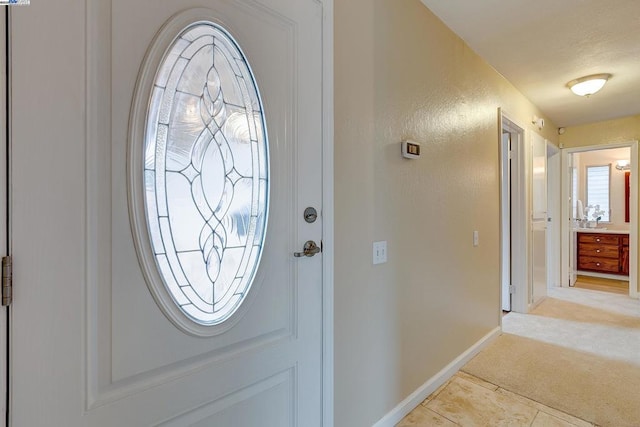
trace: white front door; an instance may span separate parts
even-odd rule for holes
[[[30,6],[11,10],[11,236],[14,265],[14,298],[10,320],[10,425],[18,426],[318,426],[322,424],[322,256],[294,258],[308,239],[321,244],[322,218],[308,224],[302,217],[306,207],[322,208],[322,3],[314,0],[136,0],[65,0],[61,1],[32,1]],[[131,112],[146,54],[153,58],[153,49],[166,51],[167,31],[180,32],[188,20],[213,22],[234,38],[253,71],[265,112],[270,160],[270,198],[264,248],[251,287],[238,310],[220,325],[195,327],[203,336],[178,326],[167,312],[180,312],[180,307],[160,307],[158,295],[152,293],[136,239],[149,239],[132,228],[137,192],[135,173],[144,169],[135,162],[137,122]],[[230,109],[239,107],[225,94],[218,98]]]

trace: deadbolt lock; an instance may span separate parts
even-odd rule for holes
[[[307,207],[304,212],[304,220],[308,223],[314,223],[317,219],[318,214],[316,209],[312,207]]]

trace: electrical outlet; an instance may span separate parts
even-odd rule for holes
[[[381,264],[387,262],[387,241],[379,241],[373,243],[373,264]]]
[[[475,247],[479,246],[479,232],[477,231],[473,231],[473,246]]]

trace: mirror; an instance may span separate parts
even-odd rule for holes
[[[624,195],[625,201],[625,222],[628,223],[630,222],[630,213],[629,215],[630,207],[629,209],[630,203],[630,172],[628,171],[626,172],[625,173],[625,187],[624,191],[625,197]]]

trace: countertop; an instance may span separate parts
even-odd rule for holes
[[[574,232],[587,233],[610,234],[624,234],[628,235],[630,231],[626,230],[607,229],[599,228],[574,228],[573,230]]]

